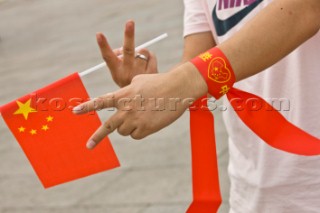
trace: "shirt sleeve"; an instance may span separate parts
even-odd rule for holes
[[[183,32],[184,37],[188,35],[202,32],[206,32],[211,31],[210,28],[205,12],[203,4],[203,1],[199,0],[184,0],[184,4],[185,8],[184,13],[184,34]]]

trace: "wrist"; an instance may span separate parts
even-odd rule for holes
[[[182,64],[178,67],[167,74],[169,74],[177,86],[177,88],[180,92],[182,98],[190,98],[197,99],[208,93],[208,88],[205,80],[202,76],[201,74],[193,64],[189,62],[187,62]]]

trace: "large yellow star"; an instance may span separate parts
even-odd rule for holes
[[[33,113],[37,112],[36,110],[30,107],[31,101],[31,100],[30,98],[27,102],[23,103],[19,102],[21,101],[16,101],[16,102],[19,107],[19,109],[18,110],[14,112],[14,115],[22,114],[24,117],[26,121],[28,118],[29,113]]]

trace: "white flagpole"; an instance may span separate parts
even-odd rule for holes
[[[169,34],[165,33],[161,35],[141,45],[135,48],[135,51],[138,51],[149,46],[162,40],[168,37],[168,35]],[[79,72],[80,77],[81,77],[85,76],[102,68],[106,66],[106,63],[104,62],[102,63],[97,65],[84,71],[80,73]],[[119,55],[118,57],[123,57],[123,55]]]

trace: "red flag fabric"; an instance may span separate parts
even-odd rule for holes
[[[75,73],[46,87],[20,98],[2,107],[1,108],[1,113],[7,125],[19,143],[45,188],[51,187],[60,184],[120,166],[118,159],[108,138],[105,138],[97,148],[89,151],[86,147],[86,143],[89,138],[101,124],[97,114],[89,114],[77,116],[72,113],[72,108],[78,104],[89,99],[88,94],[78,74],[79,73]]]

